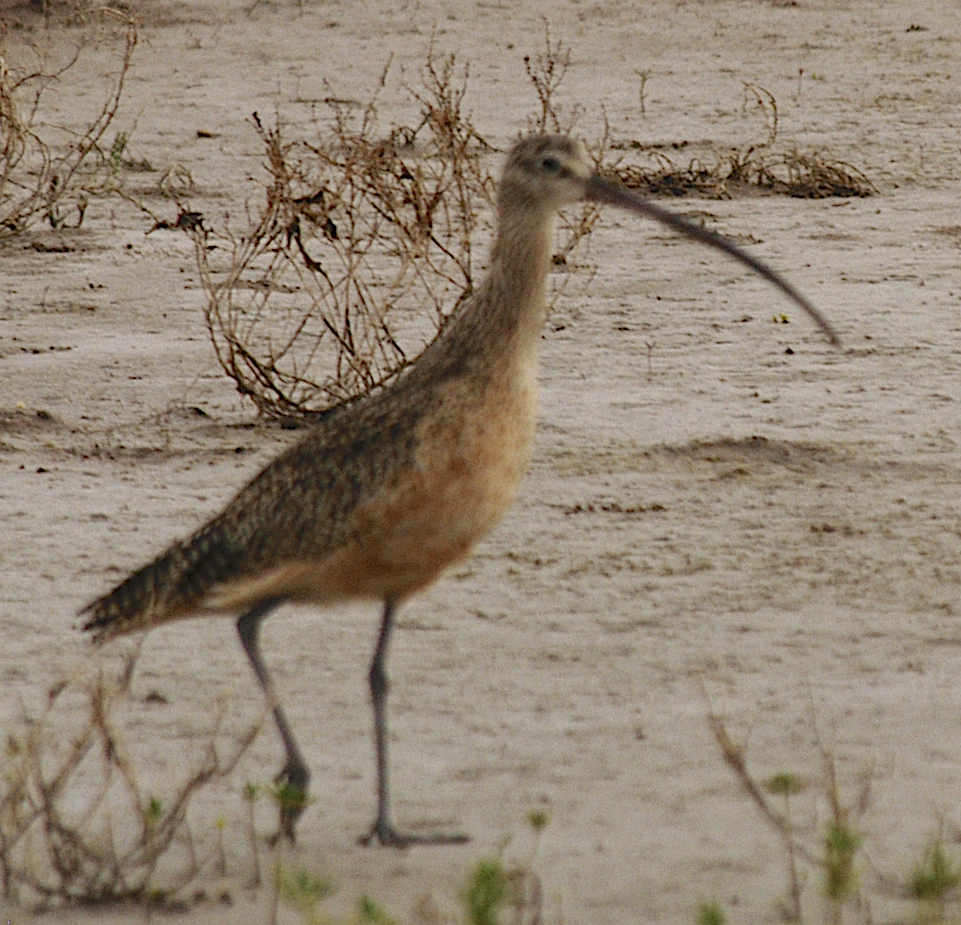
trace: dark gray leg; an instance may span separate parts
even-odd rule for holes
[[[427,835],[400,833],[393,826],[390,819],[388,744],[387,721],[387,698],[389,687],[386,665],[390,638],[394,623],[395,604],[390,600],[385,603],[380,631],[369,671],[369,686],[373,711],[377,777],[377,816],[371,831],[359,841],[365,846],[375,839],[385,846],[404,847],[415,844],[460,844],[470,840],[464,835]]]
[[[241,642],[260,684],[264,691],[285,750],[285,764],[275,781],[281,785],[279,794],[280,810],[280,829],[276,837],[285,836],[292,844],[295,839],[295,825],[306,806],[310,773],[298,747],[274,688],[259,648],[259,631],[262,620],[280,603],[281,599],[272,599],[261,602],[243,614],[236,623]]]

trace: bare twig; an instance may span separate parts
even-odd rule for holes
[[[70,215],[75,226],[82,224],[89,196],[105,190],[111,176],[110,159],[100,145],[116,115],[137,40],[136,23],[128,15],[108,6],[95,11],[99,28],[120,48],[119,58],[110,75],[110,84],[100,110],[81,133],[55,126],[38,129],[38,117],[45,92],[75,66],[85,48],[82,42],[76,46],[66,61],[48,69],[43,52],[37,51],[39,63],[35,68],[12,67],[0,53],[0,239],[20,233],[45,219],[53,228],[66,227]],[[99,157],[96,170],[89,174],[82,174],[94,154]],[[56,131],[67,138],[66,146],[55,145],[51,137]]]

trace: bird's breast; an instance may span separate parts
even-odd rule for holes
[[[325,603],[356,598],[400,601],[432,583],[447,568],[465,558],[474,546],[497,525],[513,502],[532,453],[537,407],[536,368],[534,363],[516,365],[510,373],[481,380],[476,377],[450,380],[433,394],[417,425],[410,460],[396,470],[352,510],[344,542],[320,560],[289,561],[266,574],[223,590],[214,606],[237,608],[249,598],[276,596],[306,602]]]
[[[463,559],[501,520],[514,501],[531,456],[538,403],[534,369],[477,387],[476,383],[455,387],[441,401],[442,411],[425,419],[421,427],[412,468],[397,475],[394,485],[369,507],[368,550],[389,571],[405,578],[411,592],[433,581],[448,566]]]

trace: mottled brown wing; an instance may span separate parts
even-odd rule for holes
[[[173,544],[158,558],[124,580],[118,587],[81,610],[82,627],[100,641],[198,611],[211,590],[228,582],[256,576],[286,562],[323,557],[343,543],[350,530],[351,512],[359,503],[375,494],[392,474],[409,462],[413,449],[419,406],[402,400],[397,389],[337,408],[320,420],[306,438],[269,464],[216,516],[187,539]]]

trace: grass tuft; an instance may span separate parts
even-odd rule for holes
[[[621,163],[614,172],[622,183],[645,194],[676,197],[691,196],[713,199],[727,199],[746,194],[769,194],[811,199],[834,197],[859,198],[875,195],[878,191],[868,177],[856,167],[817,151],[802,151],[795,146],[778,144],[779,116],[776,98],[764,88],[744,82],[745,108],[750,106],[760,113],[764,121],[764,138],[731,150],[708,163],[696,158],[683,163],[666,154],[660,147],[631,142],[627,147],[646,156],[646,163]]]

